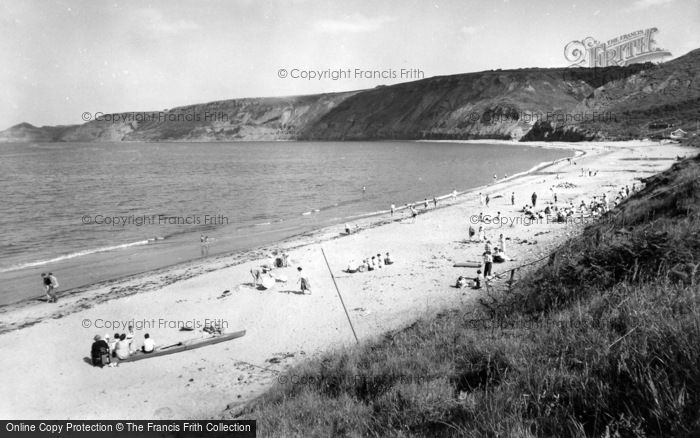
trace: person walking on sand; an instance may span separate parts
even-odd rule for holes
[[[48,273],[48,276],[50,283],[48,290],[48,293],[51,299],[51,301],[49,302],[57,303],[57,292],[56,292],[59,286],[58,280],[57,279],[52,273]]]
[[[533,208],[536,207],[537,195],[534,191],[531,197],[532,203]]]
[[[41,276],[45,294],[46,296],[46,300],[49,304],[50,303],[52,302],[52,298],[50,293],[49,293],[51,285],[51,281],[49,277],[48,277],[46,273],[42,273]]]
[[[499,243],[501,252],[505,253],[506,249],[506,244],[504,235],[501,233],[499,237]]]
[[[514,206],[515,204],[515,196],[514,192],[512,192],[511,197],[511,205]]]
[[[390,209],[391,213],[391,217],[393,217],[395,210],[395,205],[393,204],[391,204]]]
[[[480,206],[484,204],[484,201],[483,196],[481,192],[479,192],[479,202]]]
[[[307,290],[310,296],[311,294],[310,283],[307,277],[303,276],[302,269],[303,268],[299,267],[297,269],[299,276],[298,283],[299,283],[302,294],[305,294]]]
[[[485,204],[487,208],[488,207],[490,202],[490,197],[487,193],[485,200]]]
[[[427,209],[429,205],[428,202],[427,198],[424,198],[424,208]]]
[[[412,220],[412,222],[416,222],[415,221],[417,215],[417,212],[415,208],[411,205],[410,209]]]
[[[434,195],[433,200],[434,208],[437,208],[437,199]]]

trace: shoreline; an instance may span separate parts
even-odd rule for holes
[[[577,200],[655,174],[673,164],[676,154],[693,150],[673,145],[647,144],[634,146],[608,144],[586,146],[576,167],[560,160],[521,176],[468,190],[451,203],[444,202],[412,220],[401,214],[379,219],[375,216],[358,221],[362,226],[361,232],[340,236],[338,226],[322,228],[283,242],[241,253],[232,260],[230,255],[192,262],[112,283],[61,299],[57,307],[46,303],[13,309],[2,308],[3,322],[0,349],[16,352],[0,359],[0,364],[6,371],[0,381],[8,396],[0,405],[0,414],[7,418],[104,418],[115,414],[126,417],[161,418],[210,418],[228,407],[248,403],[275,382],[276,376],[308,357],[355,343],[320,251],[323,247],[360,340],[372,339],[405,326],[422,317],[445,309],[475,305],[483,293],[453,288],[457,275],[474,275],[474,269],[454,268],[453,263],[478,257],[483,247],[465,240],[470,217],[480,212],[493,216],[497,210],[514,218],[521,216],[519,206],[536,190],[543,204],[549,201],[549,184],[574,183],[556,190],[563,200]],[[94,324],[101,320],[141,322],[162,319],[185,321],[219,318],[230,323],[227,331],[248,330],[245,338],[178,355],[177,360],[161,358],[132,363],[113,368],[96,369],[82,362],[94,334],[116,331]],[[580,224],[516,224],[484,226],[491,240],[503,233],[508,237],[508,255],[517,260],[494,266],[496,275],[542,258],[584,227]],[[281,249],[290,253],[290,267],[273,270],[291,279],[263,292],[252,287],[249,270],[268,260],[267,250]],[[351,275],[342,272],[349,260],[390,251],[396,263],[377,271]],[[135,333],[139,341],[147,330],[160,346],[195,336],[165,327],[144,327]],[[313,294],[299,295],[293,277],[300,265],[311,279]],[[50,346],[50,360],[40,360],[32,344],[36,338]],[[65,398],[66,388],[85,394],[90,403]],[[492,193],[492,205],[480,207],[476,192]],[[577,176],[586,166],[601,170],[596,177]],[[508,196],[513,190],[520,201],[513,207]],[[136,402],[113,406],[114,398]]]
[[[59,292],[59,298],[72,296],[96,289],[134,280],[151,275],[155,275],[169,270],[195,267],[202,264],[213,263],[223,258],[232,258],[240,260],[236,263],[243,263],[251,260],[240,256],[261,251],[270,251],[277,246],[285,246],[291,244],[293,248],[314,242],[307,242],[294,245],[295,241],[299,241],[329,231],[333,228],[342,227],[343,222],[362,222],[361,229],[373,228],[387,222],[380,220],[375,224],[365,222],[383,215],[390,214],[390,209],[369,212],[343,218],[340,222],[295,233],[282,239],[251,247],[230,250],[204,257],[198,257],[165,265],[154,269],[149,269],[86,284]],[[526,170],[492,182],[457,192],[457,198],[480,190],[486,190],[493,185],[513,180],[541,170],[556,164],[568,158],[562,158],[556,160],[539,163]],[[437,143],[490,144],[494,145],[503,144],[507,145],[540,147],[537,145],[499,140],[474,141],[470,140],[438,140],[432,141],[416,140],[415,142]],[[88,250],[80,251],[76,254],[90,251],[89,255],[107,253],[117,250],[146,246],[161,239],[153,238],[142,241],[114,245],[108,249],[102,250]],[[36,295],[0,305],[0,315],[14,307],[22,307],[33,304],[41,299],[44,295]],[[47,261],[33,262],[19,268],[0,271],[0,273],[6,273],[30,269],[55,261],[63,261],[81,256],[69,254],[55,257]],[[581,150],[569,147],[575,143],[563,142],[550,148],[557,149],[574,150],[574,157],[585,154]],[[408,204],[396,205],[395,212],[402,212],[407,209],[407,205],[412,204],[418,206],[419,213],[423,213],[425,209],[420,206],[424,201],[417,200]],[[452,192],[435,197],[440,201],[451,200]],[[0,323],[0,334],[6,331]],[[457,199],[449,205],[465,201]],[[434,210],[430,206],[427,211]],[[431,205],[433,200],[428,200]]]

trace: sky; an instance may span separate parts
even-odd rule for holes
[[[700,47],[700,0],[585,0],[497,0],[391,1],[369,0],[317,1],[209,0],[125,1],[67,0],[0,0],[0,130],[25,121],[38,126],[82,123],[82,113],[162,110],[184,105],[244,97],[283,96],[364,89],[427,77],[495,69],[568,66],[563,49],[568,42],[590,36],[601,42],[640,29],[657,27],[656,45],[671,52],[674,58]],[[350,70],[348,77],[302,78],[303,72]],[[355,69],[385,72],[385,78],[354,73]],[[401,79],[401,69],[415,72]]]

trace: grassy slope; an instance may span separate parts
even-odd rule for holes
[[[492,296],[478,312],[451,311],[352,349],[330,353],[317,360],[302,364],[284,376],[290,383],[278,385],[240,414],[257,420],[262,435],[295,436],[682,436],[700,425],[700,318],[698,288],[700,257],[700,156],[677,163],[672,169],[647,180],[647,186],[600,221],[586,228],[582,237],[565,244],[548,263],[514,288],[511,293]]]

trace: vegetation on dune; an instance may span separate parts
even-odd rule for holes
[[[478,311],[455,310],[416,322],[410,327],[361,346],[332,353],[303,364],[280,377],[280,383],[238,415],[258,420],[258,430],[265,436],[553,436],[594,436],[619,437],[684,436],[700,427],[700,301],[698,290],[700,258],[700,156],[677,163],[672,169],[647,180],[645,188],[558,250],[548,263],[507,292],[490,295]]]

